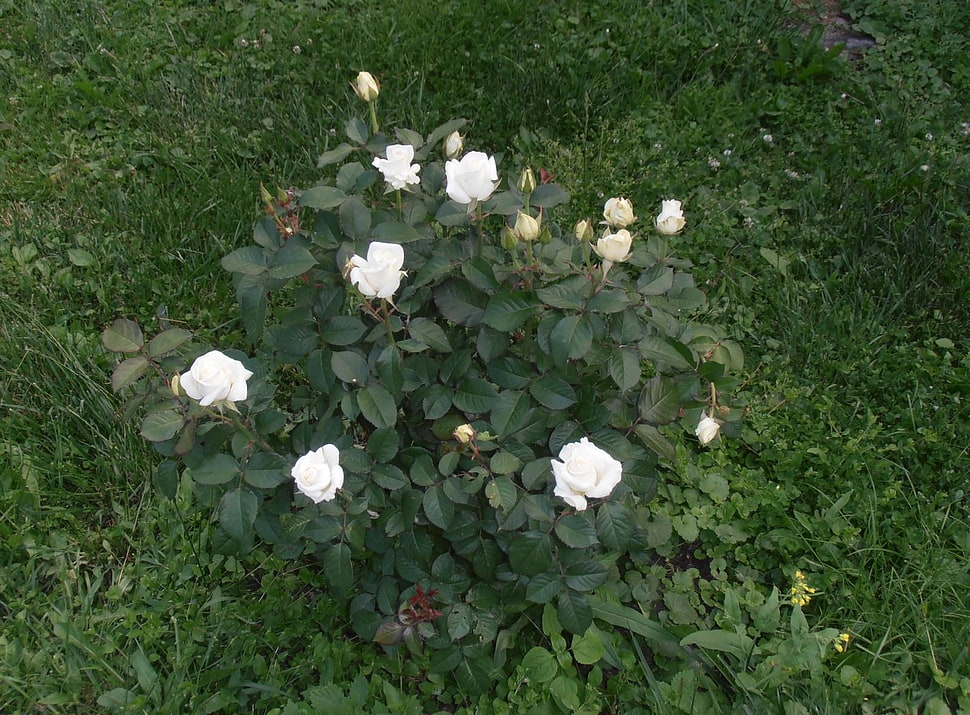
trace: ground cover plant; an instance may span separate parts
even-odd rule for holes
[[[224,3],[220,8],[80,2],[0,4],[3,181],[0,418],[4,580],[0,701],[4,710],[265,711],[515,711],[531,708],[600,711],[957,711],[967,699],[967,529],[966,518],[968,346],[966,41],[959,3],[843,2],[843,12],[878,45],[850,65],[800,37],[781,4],[489,4],[443,3],[393,15],[354,3]],[[630,227],[645,243],[661,197],[680,199],[689,225],[673,242],[707,299],[690,317],[742,345],[747,359],[732,394],[749,407],[737,433],[699,450],[692,424],[660,428],[673,448],[656,463],[656,495],[641,493],[646,558],[625,573],[618,597],[649,620],[593,620],[592,629],[573,634],[553,601],[500,633],[489,649],[493,695],[434,660],[441,647],[379,646],[356,634],[328,568],[311,558],[284,559],[261,537],[247,554],[227,554],[210,504],[187,475],[153,480],[159,459],[123,420],[107,379],[116,361],[104,352],[97,334],[119,316],[139,322],[148,337],[170,328],[192,330],[196,343],[250,355],[246,328],[233,308],[236,287],[219,260],[248,244],[264,203],[258,186],[310,188],[335,175],[316,160],[342,143],[347,120],[368,115],[348,84],[362,68],[381,78],[381,131],[414,126],[423,136],[453,116],[466,116],[465,141],[498,153],[506,191],[524,166],[543,167],[571,197],[554,212],[567,240],[577,219],[598,216],[610,196],[629,197],[642,221]],[[452,603],[416,600],[410,607],[444,610],[435,632],[452,636],[466,615]],[[692,657],[664,652],[651,625],[688,642]]]

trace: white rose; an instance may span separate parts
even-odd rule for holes
[[[663,200],[661,213],[656,217],[655,224],[658,231],[663,234],[672,235],[679,233],[684,227],[686,222],[681,207],[681,202],[676,200]]]
[[[349,280],[357,287],[364,296],[371,298],[390,298],[399,287],[401,279],[405,274],[401,269],[404,261],[404,251],[402,245],[378,242],[372,242],[368,247],[366,259],[355,254],[350,260]]]
[[[562,448],[559,454],[559,460],[552,460],[551,464],[556,483],[554,493],[576,509],[580,511],[587,509],[587,497],[607,497],[622,478],[622,465],[607,452],[591,443],[584,437],[578,442],[569,443]]]
[[[593,247],[597,254],[601,256],[604,260],[613,263],[625,261],[630,256],[632,243],[632,235],[625,229],[621,229],[614,233],[607,233],[602,236]]]
[[[333,444],[326,444],[318,449],[308,453],[298,459],[291,470],[291,474],[295,480],[298,490],[315,503],[333,500],[337,490],[342,487],[344,480],[343,470],[339,465],[339,451]]]
[[[188,371],[178,377],[178,384],[188,396],[198,401],[203,407],[215,403],[231,403],[247,399],[247,380],[254,374],[239,361],[229,357],[216,349],[197,358]]]
[[[463,149],[463,138],[456,129],[456,131],[454,131],[446,137],[443,143],[444,155],[449,159],[456,159]]]
[[[614,228],[624,228],[632,223],[637,219],[633,211],[632,202],[625,198],[610,198],[605,205],[603,215],[607,223]]]
[[[539,236],[541,229],[539,221],[530,215],[518,210],[516,221],[513,228],[513,232],[519,240],[528,242],[534,240]]]
[[[446,191],[449,197],[454,201],[461,204],[470,204],[489,198],[498,184],[498,176],[494,157],[489,156],[482,152],[473,151],[466,154],[461,160],[451,159],[445,163],[446,183]]]
[[[716,420],[704,413],[696,428],[695,433],[699,440],[702,446],[710,443],[717,435],[720,429],[720,423]]]
[[[370,103],[377,99],[380,89],[378,82],[369,72],[361,71],[356,78],[351,84],[356,94],[364,101]]]
[[[411,164],[414,157],[414,147],[407,144],[387,145],[385,152],[387,158],[374,157],[372,164],[383,174],[386,181],[392,189],[397,190],[403,189],[410,185],[419,183],[418,173],[421,167],[417,163]]]

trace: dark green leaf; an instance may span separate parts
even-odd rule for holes
[[[546,683],[552,680],[557,674],[559,670],[559,665],[554,655],[546,649],[538,646],[529,650],[522,659],[521,664],[523,674],[529,682],[540,683]]]
[[[361,386],[367,383],[369,372],[367,361],[358,353],[351,351],[340,351],[332,353],[331,360],[331,368],[336,376],[345,383]]]
[[[673,421],[678,417],[682,404],[678,387],[672,379],[659,375],[650,379],[644,386],[639,398],[639,407],[641,418],[647,422],[654,424],[666,424]]]
[[[689,350],[684,346],[671,339],[655,336],[649,336],[640,341],[638,346],[641,356],[645,359],[668,364],[675,369],[690,369],[694,367],[695,361],[686,359],[685,350],[689,355]]]
[[[663,436],[654,425],[640,424],[634,428],[635,433],[639,436],[646,446],[660,456],[670,460],[675,459],[676,455],[673,445]]]
[[[404,488],[408,485],[408,479],[401,469],[392,464],[382,464],[378,463],[373,465],[372,470],[372,478],[376,484],[386,490],[393,491]]]
[[[267,270],[269,263],[269,252],[264,248],[257,246],[245,246],[221,258],[221,265],[226,271],[251,275],[260,275]]]
[[[117,319],[103,332],[101,337],[102,345],[109,351],[122,353],[139,351],[144,343],[143,333],[137,323],[126,319]]]
[[[397,417],[397,408],[392,395],[381,385],[376,384],[365,387],[357,392],[358,405],[363,416],[376,427],[389,427],[395,424]]]
[[[495,277],[491,261],[479,256],[476,256],[470,260],[462,263],[461,266],[462,273],[473,285],[482,290],[487,291],[493,291],[498,288],[499,283]]]
[[[113,391],[118,392],[138,380],[146,371],[150,363],[146,357],[140,355],[134,357],[128,358],[118,364],[112,373],[111,379],[111,383]]]
[[[598,542],[596,530],[592,522],[579,514],[565,515],[555,523],[555,532],[558,538],[568,547],[582,549],[592,546]],[[574,589],[579,587],[570,584]],[[581,591],[590,589],[577,589]]]
[[[591,290],[589,280],[584,276],[570,276],[555,284],[542,287],[536,290],[536,294],[539,300],[546,305],[567,310],[579,310],[584,306]]]
[[[305,240],[300,237],[293,237],[278,251],[274,254],[270,262],[269,275],[276,279],[289,279],[304,274],[318,262],[306,247]]]
[[[285,482],[291,478],[290,471],[286,462],[278,455],[262,452],[257,452],[246,462],[243,472],[243,480],[252,486],[261,489],[271,489]]]
[[[537,313],[540,304],[534,293],[523,291],[516,291],[512,292],[501,292],[494,295],[488,303],[482,319],[485,324],[499,331],[511,331],[516,329],[530,317]]]
[[[621,311],[630,305],[630,300],[626,293],[620,290],[602,290],[594,296],[588,301],[586,306],[589,311],[603,313],[616,313]]]
[[[434,290],[434,299],[440,313],[449,320],[468,327],[476,327],[481,321],[487,301],[487,295],[473,286],[466,280],[453,278],[444,282]]]
[[[534,576],[548,570],[552,563],[551,541],[547,534],[536,531],[528,531],[515,535],[509,549],[509,558],[512,568],[519,573],[528,576]]]
[[[570,564],[566,569],[564,575],[566,585],[571,589],[578,591],[591,591],[601,585],[606,581],[609,572],[605,565],[597,561],[587,560]]]
[[[531,194],[530,199],[530,205],[539,208],[552,208],[569,200],[569,194],[556,184],[550,183],[539,185]]]
[[[190,474],[193,480],[201,484],[212,485],[217,485],[229,482],[239,474],[239,468],[236,461],[231,455],[223,453],[216,453],[206,457],[197,465],[189,469]]]
[[[362,146],[367,143],[369,137],[369,133],[367,125],[364,121],[355,118],[348,121],[345,126],[345,132],[348,138],[354,143]]]
[[[179,328],[173,328],[164,331],[155,336],[150,342],[148,348],[149,354],[154,357],[159,357],[171,352],[188,341],[193,337],[190,331]]]
[[[236,295],[247,336],[251,343],[255,343],[261,338],[267,307],[265,276],[239,275],[236,281]]]
[[[252,541],[253,525],[258,509],[258,500],[255,494],[243,488],[238,488],[226,492],[221,499],[218,511],[220,524],[229,536],[237,542],[245,544]]]
[[[408,329],[411,337],[427,345],[438,352],[448,353],[452,351],[451,346],[443,329],[433,321],[427,318],[413,318],[408,325]]]
[[[453,403],[459,409],[465,412],[475,414],[483,414],[490,411],[498,400],[498,392],[492,384],[480,378],[467,378],[461,382],[453,396]]]
[[[367,238],[372,219],[371,213],[358,196],[351,196],[340,205],[339,216],[341,229],[346,236],[355,241],[362,241]]]
[[[489,482],[485,488],[485,495],[488,499],[491,506],[496,509],[500,509],[506,512],[513,508],[517,499],[517,490],[514,484],[510,478],[505,476],[501,476]]]
[[[463,225],[469,222],[468,207],[450,200],[442,203],[435,215],[435,220],[444,226],[458,226]]]
[[[181,412],[173,410],[163,410],[148,414],[143,421],[140,432],[141,437],[152,442],[162,442],[171,438],[184,426],[185,420]]]
[[[347,198],[347,194],[337,187],[331,186],[317,186],[303,191],[299,198],[299,202],[302,206],[319,210],[325,210],[334,208],[338,206]],[[350,148],[345,143],[342,147],[346,147],[349,154]]]
[[[345,595],[351,592],[354,583],[354,579],[350,548],[346,543],[341,542],[328,549],[324,557],[323,569],[326,574],[328,587],[333,589],[336,594]]]
[[[338,315],[325,322],[320,332],[321,338],[324,342],[333,345],[341,346],[353,344],[362,337],[368,328],[355,316]]]
[[[385,242],[403,244],[418,240],[424,237],[413,227],[405,222],[390,221],[377,224],[371,233],[371,239]]]
[[[347,143],[342,143],[333,149],[324,152],[318,157],[317,164],[317,168],[321,168],[342,161],[355,149]]]
[[[530,393],[542,405],[552,410],[563,410],[576,402],[576,394],[571,385],[555,375],[548,374],[530,384]]]
[[[595,521],[597,534],[601,543],[607,548],[618,551],[625,551],[633,532],[634,526],[633,515],[622,503],[607,501],[598,507]]]
[[[535,576],[530,580],[526,590],[526,598],[530,601],[536,603],[548,603],[559,594],[563,584],[561,577],[557,573],[549,572],[545,572]]]
[[[561,319],[552,330],[550,337],[551,356],[556,364],[560,366],[565,365],[567,359],[577,359],[585,355],[592,344],[593,334],[591,325],[586,315],[570,315]]]
[[[442,529],[448,529],[454,517],[454,504],[445,494],[443,490],[440,486],[436,485],[431,487],[426,490],[422,499],[422,504],[424,512],[430,522]]]
[[[567,588],[560,593],[557,605],[557,614],[562,627],[574,634],[581,635],[588,629],[592,622],[592,612],[588,598],[583,594]]]
[[[390,427],[375,430],[367,440],[366,450],[375,462],[382,463],[390,462],[398,453],[400,443],[400,439],[395,429]]]
[[[157,490],[166,498],[173,501],[177,495],[179,483],[179,474],[178,463],[170,460],[167,460],[160,463],[156,468],[153,483]]]
[[[524,423],[532,408],[532,401],[526,393],[511,390],[507,390],[500,393],[491,411],[490,420],[492,428],[500,440],[504,440],[508,435],[518,430]]]

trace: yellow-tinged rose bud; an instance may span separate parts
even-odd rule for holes
[[[171,388],[174,396],[179,398],[180,394],[180,376],[177,372],[173,377],[171,381]]]
[[[475,437],[476,433],[475,429],[469,424],[466,423],[457,427],[454,431],[454,436],[459,443],[464,444],[470,443]]]
[[[583,242],[587,242],[591,241],[594,235],[594,230],[592,222],[588,219],[578,221],[575,227],[574,233],[578,241]]]
[[[379,94],[380,89],[378,81],[368,72],[362,70],[351,84],[356,94],[364,101],[368,103],[375,101]]]
[[[456,159],[460,154],[463,148],[463,138],[456,129],[456,131],[454,131],[445,138],[443,142],[443,151],[447,159]]]
[[[536,188],[537,184],[531,168],[526,167],[521,173],[517,183],[517,187],[520,192],[524,194],[531,194]]]
[[[519,240],[527,242],[535,240],[539,235],[541,230],[539,221],[530,215],[518,210],[516,221],[513,230],[514,234]]]

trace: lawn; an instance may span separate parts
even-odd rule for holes
[[[4,712],[785,712],[970,712],[970,528],[967,498],[970,446],[970,44],[962,1],[843,0],[841,13],[874,46],[847,56],[823,49],[811,23],[833,3],[580,1],[401,2],[391,8],[349,0],[170,2],[0,0],[0,564],[0,709]],[[647,240],[662,199],[681,200],[688,227],[670,242],[705,296],[682,319],[711,326],[744,350],[744,365],[729,382],[735,418],[708,447],[693,435],[698,409],[660,428],[669,445],[637,513],[637,551],[611,568],[596,620],[580,633],[541,595],[490,625],[455,602],[423,650],[366,639],[326,561],[259,537],[250,548],[230,548],[221,534],[212,495],[140,437],[140,413],[127,414],[110,381],[119,356],[104,349],[100,334],[119,317],[137,322],[149,337],[172,327],[192,331],[195,343],[246,352],[252,347],[223,258],[249,244],[264,210],[260,186],[304,189],[333,179],[335,168],[316,161],[343,143],[348,122],[368,115],[350,84],[361,69],[380,79],[378,107],[384,126],[429,132],[460,116],[466,147],[495,153],[507,185],[527,166],[552,176],[571,196],[555,213],[567,242],[578,219],[598,216],[608,197],[628,197],[640,218],[634,240]],[[466,648],[474,668],[442,661],[449,635]]]

